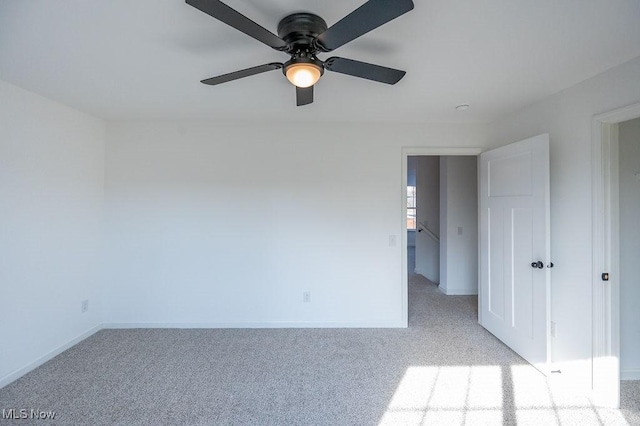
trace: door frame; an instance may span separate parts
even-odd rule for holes
[[[401,269],[402,275],[401,279],[402,315],[401,321],[404,328],[408,328],[408,278],[407,229],[406,219],[407,211],[406,201],[407,197],[407,187],[408,157],[411,156],[473,156],[478,157],[485,149],[478,147],[402,147],[401,150],[401,215],[401,239],[402,266]]]
[[[592,386],[594,402],[598,405],[619,408],[620,402],[620,294],[619,267],[619,183],[618,179],[619,157],[618,128],[619,123],[640,117],[640,102],[594,116],[592,122],[592,247],[592,302],[593,339],[592,354]],[[600,275],[607,271],[610,275],[608,284],[604,284]]]

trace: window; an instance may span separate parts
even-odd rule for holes
[[[407,186],[407,230],[416,230],[417,220],[416,197],[416,186]]]

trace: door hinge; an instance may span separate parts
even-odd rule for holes
[[[609,281],[609,273],[602,273],[601,277],[602,279],[602,281]]]

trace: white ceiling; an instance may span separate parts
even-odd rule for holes
[[[278,70],[217,86],[204,86],[201,79],[269,62],[284,62],[289,56],[274,50],[178,0],[0,0],[0,79],[105,119],[185,119],[223,121],[281,121],[485,122],[493,120],[640,55],[640,0],[414,0],[416,9],[325,56],[340,56],[406,70],[408,75],[394,87],[327,71],[316,87],[314,104],[303,107],[295,107],[295,90]],[[227,0],[227,4],[275,33],[279,19],[294,11],[311,11],[323,17],[331,25],[362,4],[364,0]],[[456,112],[454,106],[463,103],[471,104],[469,111]]]

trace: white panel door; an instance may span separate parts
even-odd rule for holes
[[[548,133],[480,154],[479,172],[480,186],[479,220],[480,230],[480,273],[479,316],[480,324],[530,363],[546,374],[549,359],[550,319],[550,272],[549,141]]]

